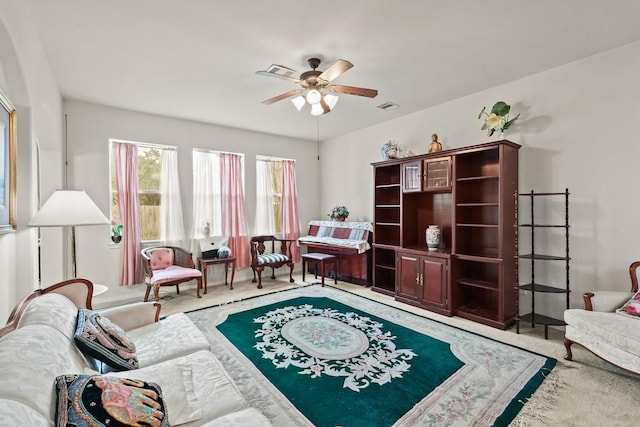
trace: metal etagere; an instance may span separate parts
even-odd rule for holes
[[[537,193],[533,192],[517,195],[521,198],[528,198],[530,205],[530,217],[531,223],[525,224],[518,224],[518,227],[530,229],[530,253],[517,255],[517,258],[530,261],[530,282],[523,284],[516,284],[516,292],[527,291],[531,292],[531,301],[530,310],[525,314],[517,314],[516,319],[516,332],[519,333],[520,321],[529,323],[534,327],[539,324],[544,326],[545,339],[548,339],[548,326],[564,326],[565,322],[562,318],[562,313],[556,317],[547,316],[536,312],[536,294],[564,294],[566,299],[566,308],[569,309],[570,299],[570,279],[569,231],[569,190],[565,188],[565,192],[549,193]],[[544,224],[535,222],[535,201],[540,197],[560,197],[564,197],[565,211],[565,219],[564,224]],[[564,228],[565,242],[565,253],[561,255],[550,255],[537,252],[536,245],[536,235],[552,228]],[[565,262],[565,283],[563,287],[548,285],[539,283],[536,278],[536,265],[547,262]]]

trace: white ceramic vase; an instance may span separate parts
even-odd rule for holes
[[[435,225],[429,225],[425,233],[427,247],[429,251],[434,251],[438,250],[441,242],[441,232],[439,226]]]

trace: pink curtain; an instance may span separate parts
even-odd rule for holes
[[[229,236],[229,246],[236,259],[236,268],[247,267],[250,265],[249,240],[244,195],[242,169],[242,157],[236,154],[220,153],[221,190],[222,234]]]
[[[137,173],[138,161],[137,148],[136,144],[118,143],[114,142],[112,146],[112,153],[114,161],[116,183],[120,214],[123,227],[123,237],[121,245],[121,260],[120,285],[133,285],[142,283],[144,274],[141,253],[141,240],[140,209],[138,197],[138,182]]]
[[[295,161],[291,160],[284,160],[282,163],[282,201],[281,205],[282,211],[282,234],[285,239],[298,239],[300,236],[297,203],[297,192],[295,168]],[[295,242],[291,247],[292,249],[292,259],[296,262],[300,260],[300,253],[299,248]]]

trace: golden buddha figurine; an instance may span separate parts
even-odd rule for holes
[[[432,138],[431,136],[432,141],[428,149],[428,153],[434,153],[442,151],[442,145],[438,140],[438,135],[436,134],[432,134]]]

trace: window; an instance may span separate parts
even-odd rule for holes
[[[198,149],[193,149],[193,185],[194,203],[193,207],[194,221],[193,237],[197,239],[207,235],[224,235],[229,237],[228,245],[236,259],[236,268],[249,267],[249,242],[244,195],[244,155],[235,153],[229,153]]]
[[[282,163],[284,159],[272,158],[258,156],[256,162],[256,183],[257,187],[256,213],[254,234],[259,235],[270,235],[274,234],[278,235],[282,235],[282,184],[283,180]]]
[[[193,173],[193,237],[197,239],[204,237],[207,232],[212,236],[224,234],[221,218],[224,200],[229,198],[225,193],[221,177],[222,172],[221,159],[222,155],[234,155],[229,153],[203,149],[192,149]],[[244,177],[244,155],[237,154],[241,160],[241,168],[240,175]],[[242,199],[244,199],[244,179],[242,181]]]
[[[163,151],[168,149],[175,150],[175,147],[170,147],[145,143],[128,142],[136,145],[138,149],[138,168],[137,172],[138,184],[138,198],[140,206],[141,236],[142,241],[157,241],[161,239],[161,197],[162,165]],[[111,148],[109,149],[110,163],[111,211],[111,222],[120,222],[120,217],[114,165]]]

